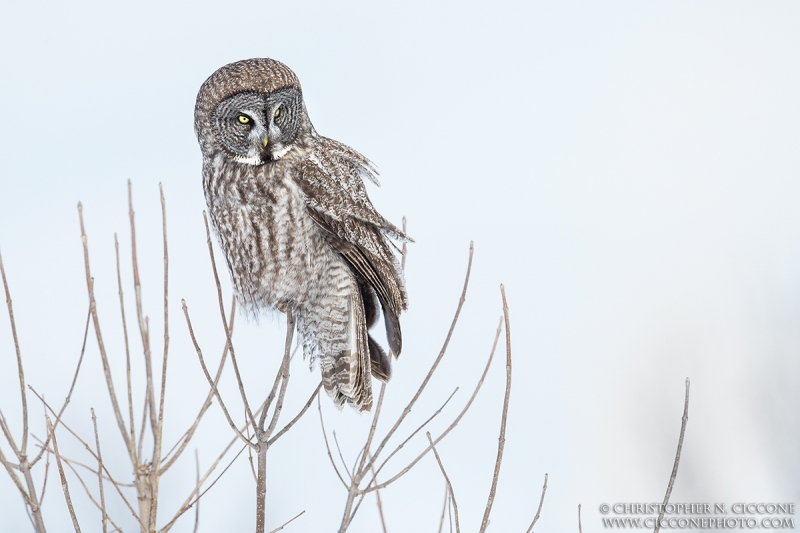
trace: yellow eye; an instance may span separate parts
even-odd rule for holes
[[[279,108],[275,110],[274,117],[278,117],[280,114],[280,108]]]
[[[245,115],[239,115],[238,117],[238,121],[242,124],[249,124],[251,120],[250,117],[249,117]]]

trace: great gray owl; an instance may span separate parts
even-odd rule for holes
[[[312,365],[319,359],[325,389],[339,407],[346,401],[360,411],[372,408],[371,374],[384,381],[391,375],[390,358],[367,332],[377,319],[379,302],[382,309],[389,347],[396,357],[401,351],[401,333],[398,315],[408,306],[402,273],[388,239],[409,240],[406,235],[377,212],[366,194],[363,177],[377,183],[376,172],[369,160],[348,146],[317,134],[309,119],[297,77],[286,65],[272,59],[258,58],[231,63],[217,70],[202,84],[196,102],[194,127],[203,154],[203,185],[210,216],[229,267],[238,300],[251,312],[267,306],[293,313],[303,344],[304,355]]]

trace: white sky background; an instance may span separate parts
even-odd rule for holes
[[[143,3],[7,2],[0,7],[0,246],[12,292],[27,381],[55,404],[64,397],[79,353],[87,304],[76,204],[83,201],[101,322],[119,392],[124,391],[124,357],[114,269],[113,233],[120,233],[129,330],[137,372],[141,371],[141,349],[134,320],[125,180],[133,180],[145,308],[151,319],[154,356],[162,353],[160,212],[157,183],[163,183],[167,201],[170,250],[170,351],[165,444],[170,448],[195,415],[207,391],[181,312],[180,298],[186,299],[207,358],[217,360],[224,342],[202,228],[201,156],[192,129],[195,92],[210,73],[230,61],[266,55],[287,63],[299,75],[312,122],[320,133],[351,145],[379,165],[383,187],[368,189],[377,208],[395,223],[407,215],[412,236],[407,271],[411,308],[403,318],[405,347],[390,384],[387,414],[400,412],[439,349],[458,300],[470,240],[475,240],[475,261],[466,305],[445,361],[412,417],[419,424],[460,384],[461,389],[432,429],[435,435],[465,402],[484,364],[501,311],[499,284],[505,283],[511,312],[514,373],[505,458],[490,530],[525,531],[535,511],[544,472],[551,474],[539,530],[574,531],[577,505],[582,502],[584,531],[601,530],[598,504],[622,501],[654,502],[663,499],[680,427],[685,377],[692,378],[690,417],[673,502],[799,501],[800,497],[799,351],[800,347],[800,31],[800,6],[787,2],[553,3],[549,6],[514,3],[358,3],[190,2],[168,5]],[[269,452],[268,530],[305,509],[288,531],[334,531],[346,497],[328,462],[314,410]],[[477,530],[491,479],[505,378],[498,358],[473,409],[439,448],[455,487],[464,530]],[[445,484],[431,456],[382,494],[389,531],[436,531]],[[91,439],[90,406],[98,410],[104,454],[124,480],[130,471],[108,403],[97,347],[91,333],[84,366],[65,420]],[[268,392],[280,355],[285,322],[274,314],[255,322],[238,316],[235,339],[253,403]],[[201,531],[250,531],[254,521],[254,486],[246,460],[240,459],[202,501]],[[0,321],[0,408],[19,435],[19,396],[8,320]],[[328,429],[336,428],[348,460],[353,460],[370,420],[347,409],[338,413],[323,396]],[[189,455],[165,477],[159,524],[163,524],[191,488],[195,469]],[[232,435],[215,404],[193,444],[206,467]],[[21,499],[4,473],[0,477],[0,530],[30,530]],[[298,358],[294,363],[286,416],[293,415],[319,380]],[[43,508],[51,531],[68,531],[67,513],[53,469]],[[70,481],[84,531],[99,531],[100,521],[73,476]],[[368,498],[350,531],[378,530],[374,499]],[[30,394],[33,433],[42,436],[41,404]],[[136,529],[123,505],[107,495],[123,528]],[[61,430],[63,452],[87,460],[79,445]],[[229,379],[224,390],[237,413],[237,396]],[[189,515],[174,530],[191,531]],[[424,436],[407,447],[419,450]]]

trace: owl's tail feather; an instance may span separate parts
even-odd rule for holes
[[[368,336],[369,352],[371,363],[371,371],[372,375],[383,382],[387,382],[391,376],[391,360],[384,351],[371,336]]]
[[[341,321],[333,318],[334,313],[323,313],[317,317],[321,322],[317,328],[315,341],[321,343],[320,363],[324,388],[338,406],[348,403],[358,411],[370,411],[372,404],[371,375],[371,351],[370,340],[367,331],[365,310],[360,291],[354,279],[350,278],[350,289],[346,300],[347,308]],[[326,346],[323,340],[327,337],[331,337],[332,342]]]

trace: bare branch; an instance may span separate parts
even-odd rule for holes
[[[49,433],[51,433],[52,442],[57,465],[61,480],[62,487],[67,505],[76,533],[80,533],[80,528],[72,503],[66,478],[58,449],[57,441],[53,427],[51,422],[48,417],[47,424]]]
[[[541,494],[540,501],[535,515],[533,518],[533,520],[526,533],[532,533],[534,527],[540,516],[547,487],[548,474],[546,473],[545,475],[543,488]]]
[[[582,533],[581,514],[581,504],[579,504],[578,507],[578,519],[579,533]]]
[[[294,517],[289,520],[282,525],[277,528],[270,531],[270,533],[275,533],[279,531],[284,529],[287,525],[305,513],[305,509],[298,514]]]
[[[432,440],[430,432],[425,432],[440,469],[445,479],[454,511],[456,528],[457,533],[460,533],[460,528],[457,504],[453,488],[439,455]]]
[[[16,355],[22,407],[23,423],[23,432],[20,450],[22,455],[26,455],[27,450],[28,432],[28,418],[27,399],[23,366],[14,316],[12,301],[2,259],[2,255],[0,253],[0,274],[2,278],[13,341]]]
[[[688,376],[685,381],[685,400],[678,445],[673,467],[664,500],[655,526],[654,533],[659,533],[666,506],[669,500],[677,474],[679,465],[680,458],[688,417],[688,413],[690,386],[690,381]]]
[[[511,342],[509,312],[503,284],[501,284],[500,289],[502,295],[506,342],[506,386],[501,421],[500,435],[498,441],[498,450],[491,488],[487,502],[480,530],[480,533],[484,533],[489,524],[489,518],[495,495],[503,456],[505,440],[505,434],[510,396],[511,387],[512,369]]]

